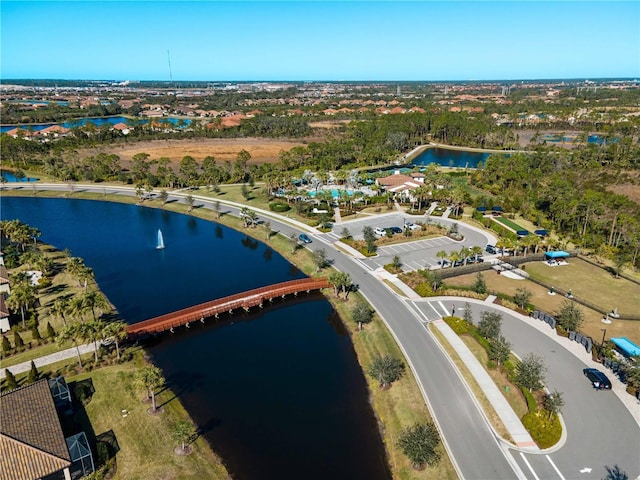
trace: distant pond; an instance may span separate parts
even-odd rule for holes
[[[445,167],[464,168],[477,168],[479,163],[485,163],[487,159],[491,154],[487,152],[482,152],[459,150],[440,148],[428,148],[423,152],[411,161],[411,165],[418,166],[425,166],[434,163]]]
[[[60,125],[66,128],[74,128],[86,125],[90,123],[98,127],[107,124],[115,125],[119,123],[123,123],[128,125],[143,124],[149,123],[150,119],[143,118],[135,119],[119,116],[112,117],[91,117],[76,119],[61,123],[32,124],[26,125],[4,125],[0,126],[0,132],[5,133],[17,127],[24,129],[31,129],[35,131],[39,131],[54,125]],[[181,119],[170,117],[162,117],[152,120],[169,122],[176,126],[181,125],[185,127],[191,124],[192,121],[188,119]]]

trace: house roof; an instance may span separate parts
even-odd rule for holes
[[[9,276],[6,268],[5,265],[0,264],[0,283],[8,283],[9,281]]]
[[[71,460],[47,379],[43,379],[36,382],[2,394],[0,404],[0,480],[27,479],[37,479],[71,466]]]
[[[385,177],[381,177],[377,179],[377,183],[385,188],[386,190],[394,192],[405,190],[414,189],[425,185],[422,182],[415,180],[412,173],[412,176],[401,174],[395,174]]]
[[[52,125],[48,127],[47,127],[40,131],[41,135],[46,135],[50,133],[58,133],[62,134],[69,133],[71,129],[62,126],[60,125]]]

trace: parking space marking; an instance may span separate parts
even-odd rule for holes
[[[415,270],[420,270],[424,268],[421,264],[415,261],[409,263],[415,265]]]
[[[523,453],[524,452],[519,452],[519,453],[527,467],[528,467],[533,476],[535,480],[540,480],[539,478],[528,461]]]
[[[561,480],[566,480],[565,478],[557,467],[554,463],[549,456],[550,455],[545,455],[545,456],[558,475],[559,476]]]

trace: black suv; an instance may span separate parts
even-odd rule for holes
[[[612,387],[611,383],[604,373],[594,368],[587,368],[583,370],[584,375],[590,380],[594,388],[599,390],[602,389],[610,390]]]

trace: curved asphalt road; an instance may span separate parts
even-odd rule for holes
[[[640,432],[637,423],[612,392],[594,392],[582,375],[583,363],[556,343],[504,310],[503,332],[513,345],[513,350],[520,355],[532,352],[542,355],[548,368],[547,387],[563,392],[566,405],[563,411],[567,429],[567,440],[564,446],[551,454],[524,454],[499,441],[481,413],[475,400],[451,363],[425,327],[425,317],[433,319],[434,314],[427,302],[411,302],[401,299],[374,276],[371,267],[359,260],[345,255],[333,246],[332,234],[315,234],[307,227],[269,212],[257,212],[268,216],[273,228],[286,235],[306,230],[317,241],[307,246],[315,249],[324,248],[333,259],[335,268],[349,274],[362,293],[378,312],[392,332],[409,363],[443,437],[445,445],[460,476],[470,480],[485,480],[523,478],[536,480],[545,479],[583,479],[601,478],[605,475],[604,466],[617,464],[633,478],[639,473]],[[466,246],[481,245],[495,242],[492,237],[461,224]],[[134,189],[127,187],[76,185],[74,190],[134,195]],[[223,212],[238,215],[240,207],[226,204],[222,199]],[[193,195],[201,205],[211,209],[216,201]],[[40,185],[36,188],[69,191],[68,185]],[[373,224],[382,226],[380,217],[363,219],[360,225]],[[471,304],[476,318],[480,311],[495,307]],[[430,310],[430,314],[420,315],[411,306]],[[170,199],[181,200],[186,194],[169,194]],[[460,249],[460,244],[452,241],[451,249]],[[388,215],[395,224],[398,218]],[[11,184],[10,188],[26,188]]]

